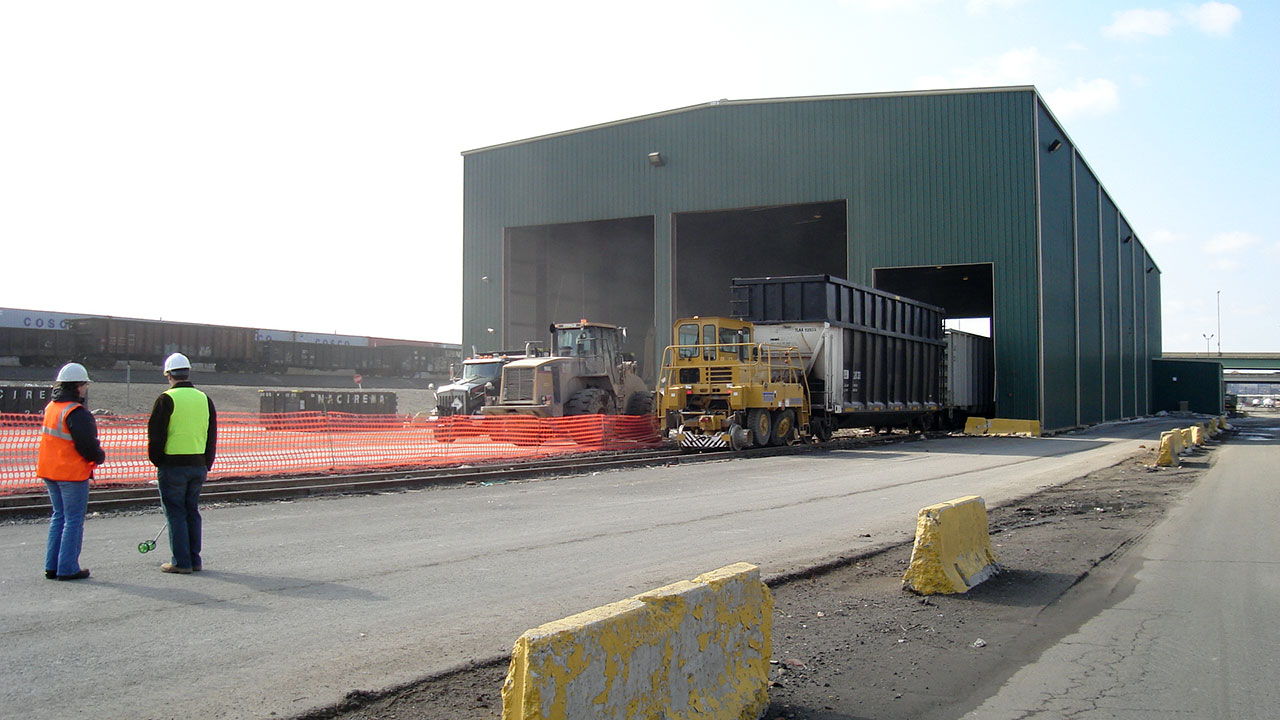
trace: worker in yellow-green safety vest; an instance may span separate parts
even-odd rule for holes
[[[202,570],[201,548],[202,522],[199,510],[199,495],[215,459],[217,435],[216,411],[213,401],[190,382],[191,363],[185,355],[175,352],[164,361],[164,373],[171,387],[157,398],[148,421],[148,457],[157,468],[158,486],[167,522],[172,558],[161,566],[161,572],[184,574]]]

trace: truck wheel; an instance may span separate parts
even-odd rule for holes
[[[772,425],[770,435],[770,444],[775,446],[788,445],[793,442],[796,432],[794,411],[787,409],[773,412]]]
[[[456,428],[454,428],[455,420],[453,416],[439,417],[432,425],[432,429],[433,439],[438,442],[445,443],[452,443],[456,438]]]
[[[628,397],[625,406],[624,415],[648,415],[653,414],[654,408],[653,396],[647,392],[636,392]]]
[[[772,421],[769,411],[764,409],[753,409],[748,412],[747,427],[752,433],[755,446],[763,447],[768,444],[770,437],[770,433],[772,426]]]

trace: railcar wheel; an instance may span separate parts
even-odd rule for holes
[[[826,419],[819,418],[811,420],[810,428],[813,435],[819,442],[827,442],[833,437],[833,430]]]

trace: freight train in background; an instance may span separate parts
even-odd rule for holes
[[[461,363],[461,344],[263,329],[0,308],[0,358],[11,358],[23,367],[56,367],[72,359],[95,369],[109,369],[122,362],[159,364],[172,352],[184,352],[193,362],[212,367],[219,372],[285,373],[291,370],[326,372],[348,371],[364,375],[388,377],[447,378],[452,367]]]

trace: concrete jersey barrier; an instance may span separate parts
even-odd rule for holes
[[[999,568],[995,554],[991,547],[985,501],[980,496],[968,496],[920,509],[911,561],[903,579],[903,587],[921,594],[944,594],[963,593],[998,572]]]
[[[1020,420],[1016,419],[969,417],[966,421],[964,432],[967,435],[1017,435],[1038,437],[1042,434],[1040,422],[1036,420]]]
[[[773,600],[755,565],[739,563],[531,629],[516,641],[503,690],[502,720],[543,720],[640,718],[754,720],[767,710]]]

